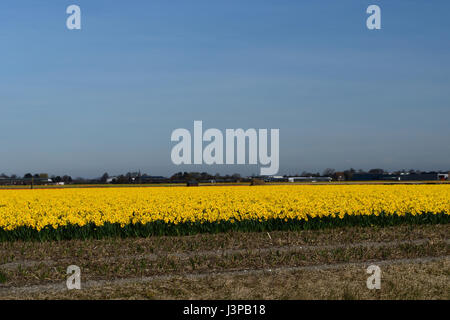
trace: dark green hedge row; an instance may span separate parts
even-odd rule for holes
[[[450,222],[450,215],[443,213],[436,214],[428,213],[419,215],[394,216],[382,214],[378,216],[350,216],[346,215],[343,219],[326,217],[322,218],[312,218],[307,221],[301,220],[289,220],[275,219],[264,221],[249,220],[232,223],[228,221],[209,223],[193,223],[175,224],[160,222],[156,222],[145,224],[130,224],[122,227],[118,224],[106,224],[100,227],[91,224],[81,227],[72,225],[55,229],[51,227],[47,227],[39,231],[25,226],[12,231],[6,231],[0,228],[0,241],[8,241],[25,240],[40,241],[74,239],[98,239],[110,237],[141,237],[171,235],[190,235],[200,233],[216,233],[230,231],[256,232],[281,230],[288,231],[356,226],[368,227],[373,226],[391,226],[403,224],[446,224]]]

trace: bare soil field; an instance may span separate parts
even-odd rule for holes
[[[354,227],[318,230],[264,232],[256,233],[233,232],[217,234],[200,234],[192,236],[60,241],[46,242],[17,241],[0,243],[0,299],[450,299],[450,253],[449,224],[437,225],[406,225],[382,228],[376,227],[370,228]],[[81,290],[68,290],[66,286],[68,265],[78,265],[81,270]],[[369,290],[366,285],[368,275],[365,269],[373,263],[381,268],[381,289]]]

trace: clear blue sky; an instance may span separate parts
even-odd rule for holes
[[[155,175],[169,175],[180,170],[250,174],[259,172],[255,166],[205,167],[176,167],[170,161],[170,133],[177,128],[192,129],[194,120],[203,120],[204,128],[280,128],[280,174],[322,170],[328,167],[337,169],[381,167],[387,169],[450,169],[450,1],[417,0],[375,1],[352,0],[338,1],[232,0],[179,1],[27,0],[1,0],[0,5],[0,172],[21,174],[44,172],[89,177],[99,176],[106,171],[112,174],[136,170]],[[80,5],[82,12],[82,31],[71,31],[66,28],[66,7],[72,4]],[[371,31],[366,28],[366,7],[376,3],[382,8],[382,30]]]

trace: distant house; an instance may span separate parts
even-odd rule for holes
[[[309,176],[311,177],[288,177],[288,182],[329,182],[333,179],[330,177],[315,177]]]
[[[117,177],[113,176],[115,177],[109,177],[106,179],[106,183],[115,183],[113,182],[117,181]]]
[[[268,176],[270,177],[266,177],[265,176],[264,181],[269,182],[286,182],[287,180],[287,178],[283,176]]]
[[[336,180],[339,181],[343,181],[345,180],[345,176],[344,172],[336,172],[334,175]]]

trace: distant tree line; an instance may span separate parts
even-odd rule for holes
[[[142,183],[160,183],[164,182],[167,183],[186,182],[194,180],[197,181],[208,181],[208,182],[212,180],[217,181],[239,181],[243,179],[240,174],[224,175],[217,174],[213,175],[206,172],[178,172],[174,174],[169,178],[160,176],[151,176],[145,173],[143,175],[139,172],[127,172],[129,173],[112,176],[105,172],[98,180],[99,183],[125,184]]]
[[[12,174],[8,176],[4,173],[0,174],[0,181],[18,181],[24,184],[32,180],[39,181],[44,181],[50,178],[53,183],[76,184],[103,184],[107,183],[118,184],[162,183],[182,183],[191,181],[206,182],[246,182],[258,177],[254,175],[250,177],[242,177],[239,173],[222,175],[218,173],[214,175],[206,172],[178,172],[169,177],[155,176],[151,176],[145,173],[143,174],[140,172],[129,172],[122,174],[111,176],[106,172],[100,177],[92,179],[87,179],[79,177],[73,178],[69,175],[58,176],[53,175],[49,177],[48,173],[37,173],[35,174],[27,173],[22,177]],[[400,170],[389,172],[381,168],[375,168],[367,171],[360,169],[357,170],[353,168],[341,171],[330,168],[326,168],[322,173],[304,171],[300,173],[288,176],[315,177],[330,177],[334,180],[352,180],[355,174],[360,175],[364,174],[375,175],[400,175],[411,174],[438,173],[436,172],[427,172],[412,169],[408,170]],[[282,177],[287,178],[288,174]]]
[[[221,175],[217,172],[214,176],[206,172],[178,172],[171,176],[170,179],[172,181],[188,181],[192,180],[201,181],[208,181],[212,180],[216,181],[220,181],[224,180],[228,181],[232,180],[233,181],[239,181],[243,179],[240,174],[234,173],[236,174],[228,175]]]

